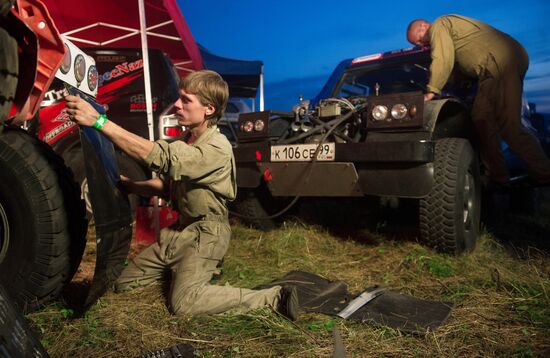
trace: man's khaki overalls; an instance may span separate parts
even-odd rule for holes
[[[161,279],[167,269],[171,270],[171,284],[169,301],[170,309],[174,314],[184,314],[191,315],[220,313],[231,309],[248,310],[265,306],[276,308],[280,298],[280,286],[262,290],[255,290],[235,288],[228,286],[214,286],[209,284],[216,267],[228,249],[231,233],[228,218],[227,202],[235,199],[236,191],[235,164],[231,146],[227,139],[213,127],[209,128],[191,145],[181,141],[170,143],[158,140],[145,162],[150,169],[159,173],[166,187],[170,189],[170,199],[174,207],[180,214],[179,222],[169,228],[161,229],[159,242],[152,245],[139,254],[125,269],[116,283],[116,290],[121,291],[150,284]]]
[[[431,25],[429,30],[432,61],[430,71],[429,91],[439,94],[448,80],[455,63],[462,73],[478,80],[478,89],[472,109],[472,118],[479,138],[480,154],[492,180],[503,183],[509,179],[508,169],[501,150],[500,137],[504,139],[515,154],[524,161],[531,177],[541,183],[550,183],[550,161],[545,154],[536,138],[521,125],[521,113],[523,82],[528,67],[529,59],[525,49],[512,37],[480,21],[457,15],[440,16]]]

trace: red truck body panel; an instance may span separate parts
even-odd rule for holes
[[[65,51],[63,42],[47,9],[40,0],[18,0],[16,6],[12,10],[12,15],[26,25],[35,35],[38,42],[38,46],[32,43],[36,41],[30,31],[22,32],[15,30],[15,35],[23,38],[20,43],[21,59],[20,68],[26,71],[20,71],[19,84],[15,99],[10,112],[10,118],[25,110],[21,119],[30,120],[38,109],[45,94],[54,78],[55,73],[61,65]],[[36,68],[34,72],[29,70],[29,66]],[[24,30],[19,25],[19,30]]]

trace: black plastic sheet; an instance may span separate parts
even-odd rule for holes
[[[99,132],[92,128],[86,127],[81,129],[81,139],[91,202],[93,210],[96,229],[97,256],[94,277],[87,297],[83,305],[82,312],[90,307],[116,280],[122,271],[129,249],[132,236],[131,222],[132,223],[131,211],[127,196],[120,191],[117,187],[119,179],[118,169],[113,144]]]
[[[422,334],[435,330],[447,320],[453,307],[453,303],[420,299],[407,295],[397,293],[388,289],[360,308],[348,318],[377,326],[387,326],[404,332]],[[340,281],[330,281],[312,273],[300,271],[292,271],[281,278],[259,288],[271,287],[277,285],[290,285],[296,287],[298,294],[300,308],[307,312],[317,312],[335,316],[347,306],[358,294],[349,294],[346,282]],[[369,291],[379,287],[375,286],[366,290]]]

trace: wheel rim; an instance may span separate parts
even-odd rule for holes
[[[4,208],[0,202],[0,263],[3,262],[5,256],[9,245],[9,224],[7,214],[4,209]]]
[[[88,181],[87,183],[87,178],[84,178],[84,179],[81,184],[81,198],[85,201],[86,209],[90,214],[93,214],[93,211],[90,199]]]
[[[469,172],[465,176],[463,192],[463,221],[465,232],[468,233],[472,230],[472,224],[474,205],[474,198],[475,194],[474,181],[473,175]]]

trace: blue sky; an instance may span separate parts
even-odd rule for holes
[[[316,95],[336,65],[343,59],[396,49],[410,47],[404,36],[405,28],[412,19],[421,18],[432,20],[441,15],[455,13],[482,20],[513,36],[524,45],[530,56],[530,66],[525,82],[525,90],[530,102],[536,102],[538,112],[550,112],[550,32],[547,25],[550,20],[550,0],[526,0],[520,1],[498,0],[389,1],[349,0],[344,2],[319,0],[315,1],[207,0],[178,0],[179,5],[196,40],[215,54],[232,58],[264,61],[266,109],[287,110],[296,103],[299,95],[310,98]]]

